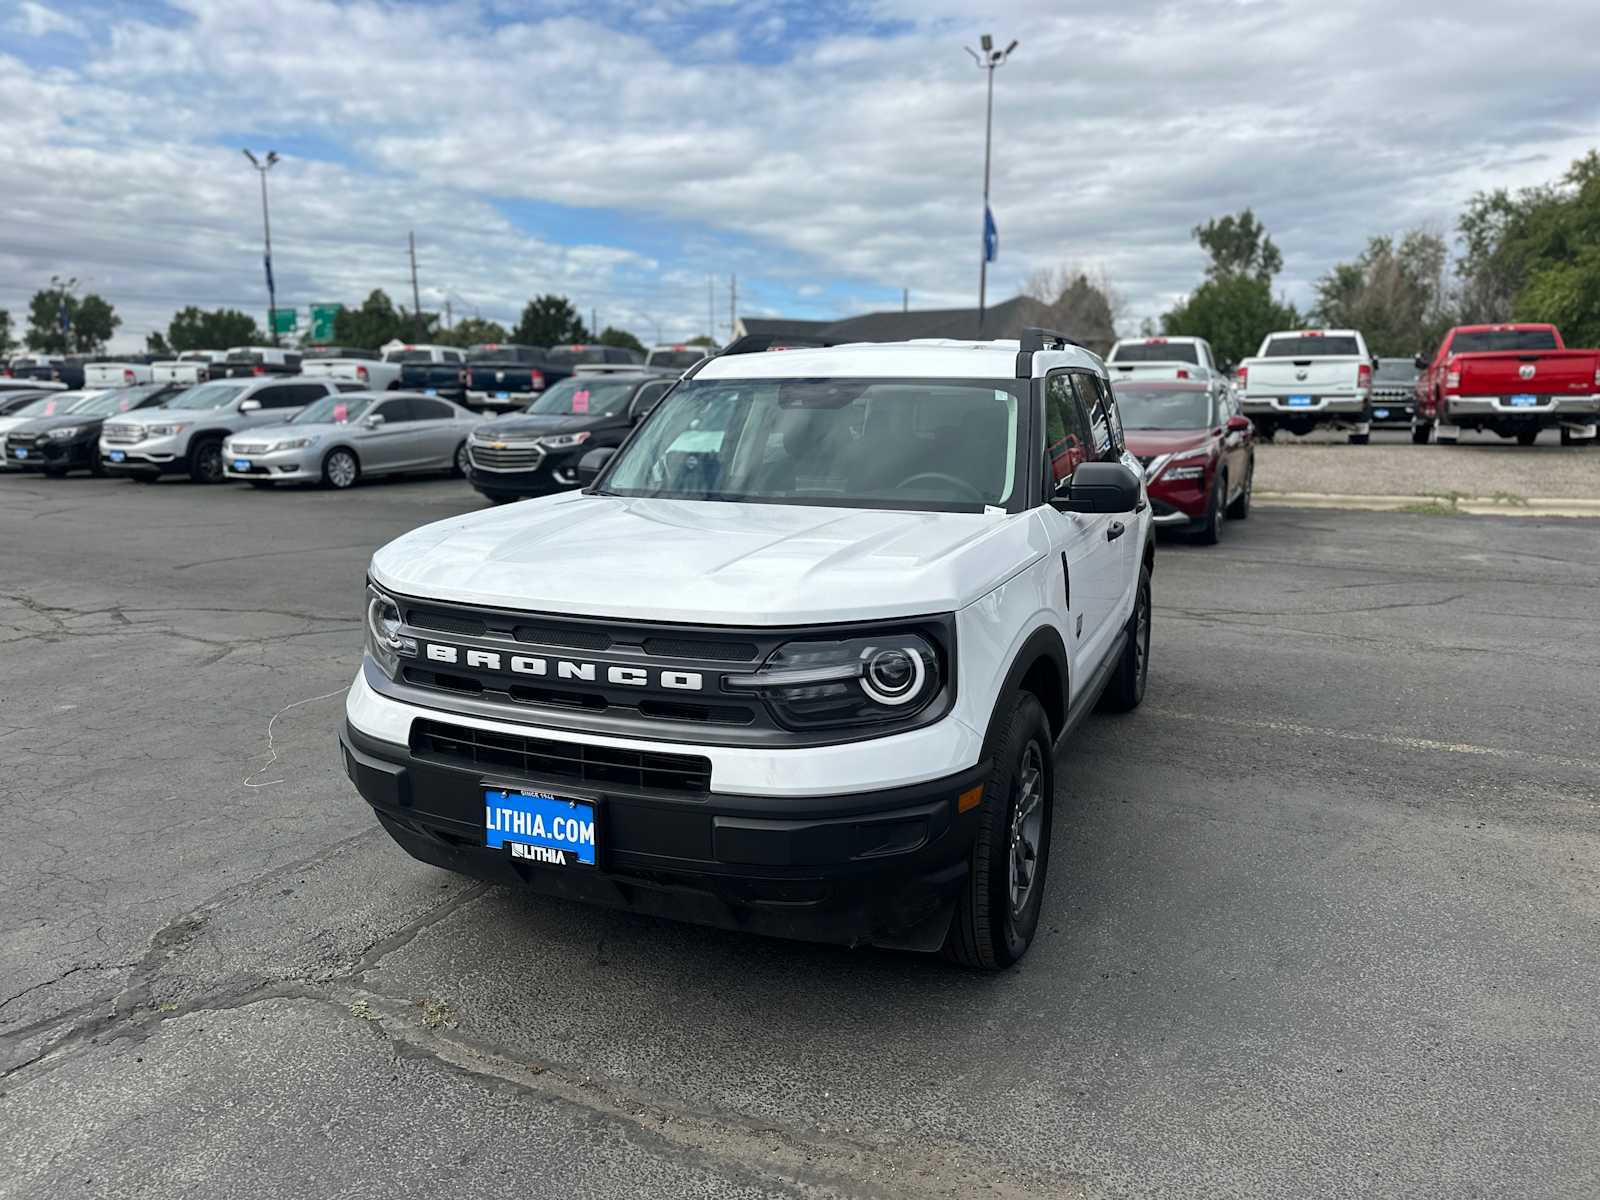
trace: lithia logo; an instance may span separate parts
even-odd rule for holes
[[[430,642],[423,644],[421,657],[431,662],[548,679],[619,686],[697,691],[704,689],[703,673],[697,672],[659,669],[628,665],[612,665],[486,650],[470,649]]]

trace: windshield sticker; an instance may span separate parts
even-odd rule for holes
[[[589,412],[590,391],[586,390],[581,390],[573,393],[571,411],[575,414],[585,414]]]
[[[337,423],[345,423],[348,419],[348,404],[340,403],[334,406],[333,411],[333,420]]]

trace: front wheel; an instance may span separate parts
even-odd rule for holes
[[[343,490],[352,486],[359,476],[359,467],[353,454],[346,449],[336,449],[329,452],[323,460],[322,479],[324,486],[337,490]]]
[[[1370,443],[1370,433],[1352,433],[1348,435],[1348,443],[1352,445],[1365,445]]]
[[[453,458],[452,475],[457,478],[462,478],[466,476],[469,466],[467,444],[464,439],[456,449]]]
[[[218,483],[224,479],[224,466],[222,456],[222,441],[216,438],[208,438],[200,443],[191,450],[190,461],[190,475],[193,482],[209,484]]]
[[[1235,520],[1243,520],[1249,516],[1253,487],[1254,460],[1252,456],[1248,465],[1245,483],[1240,495],[1233,500],[1226,510],[1227,518]]]
[[[1519,445],[1524,447],[1533,446],[1536,442],[1540,432],[1537,428],[1529,429],[1519,430],[1516,434],[1516,440]]]
[[[971,853],[969,873],[944,944],[944,956],[967,967],[998,971],[1016,963],[1027,950],[1037,929],[1048,867],[1054,792],[1052,737],[1044,711],[1034,695],[1024,692],[1018,698],[1008,718],[983,795],[977,834]]]
[[[1141,571],[1135,607],[1127,628],[1128,640],[1101,701],[1102,707],[1112,711],[1129,712],[1141,703],[1147,686],[1151,629],[1152,592],[1150,571],[1146,568]]]
[[[1222,498],[1225,494],[1226,482],[1225,478],[1219,474],[1211,490],[1204,522],[1194,535],[1194,540],[1203,545],[1216,545],[1220,540],[1220,534],[1223,517],[1223,507]]]
[[[1414,423],[1411,429],[1411,442],[1416,445],[1425,445],[1429,443],[1433,428],[1431,423]]]

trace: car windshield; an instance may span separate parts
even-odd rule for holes
[[[92,397],[73,409],[74,413],[103,416],[129,411],[139,407],[147,399],[166,390],[164,385],[122,388]]]
[[[242,382],[224,382],[220,381],[201,385],[183,392],[173,398],[164,407],[173,409],[190,410],[214,409],[224,407],[240,395],[250,384]]]
[[[589,376],[565,380],[550,388],[524,410],[529,413],[544,415],[584,415],[596,417],[609,417],[619,415],[625,408],[638,383],[637,379],[623,381],[609,380],[602,376]]]
[[[1529,329],[1525,330],[1487,330],[1458,332],[1450,344],[1450,353],[1497,352],[1531,350],[1557,350],[1555,333],[1548,329]]]
[[[236,350],[228,353],[226,357],[226,362],[234,364],[246,364],[263,365],[267,358],[261,351],[245,350]]]
[[[467,355],[467,362],[472,363],[522,363],[538,361],[542,354],[538,347],[499,345],[485,345],[470,349]]]
[[[706,355],[707,351],[691,347],[651,351],[647,360],[648,366],[676,369],[688,369]]]
[[[1164,341],[1147,341],[1141,344],[1124,344],[1117,347],[1110,362],[1117,363],[1169,362],[1178,361],[1199,364],[1197,347],[1191,343],[1176,343]]]
[[[1376,382],[1395,383],[1415,383],[1419,373],[1413,361],[1408,359],[1380,359],[1374,378]]]
[[[1306,358],[1340,356],[1359,356],[1360,352],[1357,340],[1354,336],[1296,335],[1269,339],[1262,357]]]
[[[98,392],[89,394],[70,392],[61,392],[37,398],[11,415],[18,416],[52,416],[75,411],[82,405],[100,396]]]
[[[359,419],[375,402],[375,398],[370,396],[354,396],[347,394],[333,394],[325,396],[305,408],[293,418],[291,423],[307,424],[330,423],[343,423]]]
[[[550,350],[547,357],[553,363],[561,365],[572,365],[605,363],[607,361],[605,348],[596,346],[560,346]]]
[[[1210,427],[1212,405],[1210,396],[1203,390],[1179,389],[1138,389],[1114,384],[1117,406],[1125,430],[1198,430]]]
[[[881,379],[689,380],[666,398],[620,452],[603,488],[609,494],[659,498],[945,511],[975,511],[1009,502],[1017,479],[1019,409],[1028,381]]]

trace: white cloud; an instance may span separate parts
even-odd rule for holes
[[[609,27],[576,1],[531,18],[520,5],[479,2],[433,7],[319,0],[194,1],[177,28],[121,18],[75,70],[0,62],[0,172],[8,181],[9,221],[0,230],[0,303],[12,306],[53,269],[117,278],[119,308],[156,323],[165,304],[221,298],[259,308],[259,221],[252,176],[220,140],[246,129],[344,149],[351,167],[288,158],[272,178],[279,283],[319,299],[407,289],[401,247],[415,225],[429,281],[491,314],[504,316],[532,292],[557,287],[608,318],[683,337],[704,325],[705,274],[739,272],[741,294],[780,305],[819,294],[911,292],[920,305],[971,304],[981,215],[983,77],[961,50],[979,31],[956,0],[878,0],[862,9],[892,32],[806,31],[773,6],[729,8],[666,0]],[[1014,5],[992,17],[995,36],[1023,43],[996,76],[994,200],[1003,256],[990,272],[992,300],[1007,294],[1036,266],[1065,261],[1103,266],[1137,317],[1157,312],[1199,279],[1203,260],[1188,231],[1208,217],[1252,205],[1286,255],[1280,286],[1303,303],[1319,273],[1358,252],[1368,235],[1423,221],[1446,230],[1472,190],[1547,180],[1600,137],[1600,101],[1583,56],[1548,54],[1552,27],[1572,46],[1600,41],[1600,8],[1587,0],[1555,0],[1536,20],[1483,0],[1436,0],[1403,8],[1373,0],[1314,8],[1290,1],[1167,3],[1131,0],[1115,8]],[[592,233],[576,248],[517,231],[496,202],[551,203],[669,220],[707,254],[687,261],[676,243],[627,251],[628,230]],[[778,62],[735,62],[735,48],[778,37],[794,56]]]
[[[6,31],[32,38],[40,38],[55,34],[64,34],[76,37],[87,37],[87,32],[83,24],[75,18],[56,11],[33,0],[20,0],[15,14],[6,24]]]

